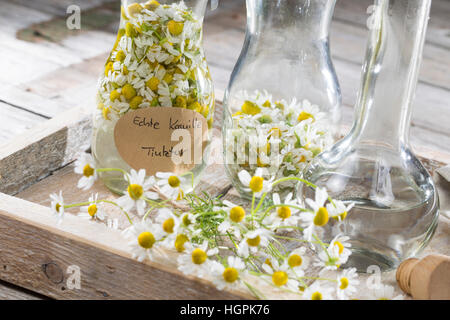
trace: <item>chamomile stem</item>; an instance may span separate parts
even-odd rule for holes
[[[100,200],[96,202],[101,202],[110,204],[115,206],[119,208],[124,214],[127,218],[130,224],[133,225],[132,219],[130,217],[126,211],[120,206],[116,203],[112,201],[106,200]]]

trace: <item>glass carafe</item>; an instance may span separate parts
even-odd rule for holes
[[[404,259],[416,254],[428,243],[436,228],[438,213],[438,198],[431,176],[413,153],[408,141],[411,116],[411,107],[415,92],[428,20],[431,0],[376,0],[374,17],[363,71],[361,87],[355,112],[355,122],[351,131],[346,137],[331,148],[314,159],[304,177],[319,186],[327,188],[332,198],[355,202],[355,207],[351,210],[343,221],[331,220],[327,233],[329,238],[341,232],[349,238],[354,250],[347,265],[356,267],[363,272],[369,265],[377,265],[385,270],[395,267]],[[310,197],[311,189],[301,186],[303,195]]]
[[[175,167],[177,175],[187,171],[193,172],[197,182],[206,164],[210,138],[210,130],[206,129],[207,137],[202,142],[201,155],[188,168],[172,166],[169,158],[161,160],[162,157],[169,157],[171,149],[165,145],[167,139],[171,139],[171,131],[160,131],[167,130],[160,117],[172,122],[172,117],[180,117],[187,121],[202,120],[203,129],[212,126],[214,107],[214,95],[212,82],[204,54],[202,41],[203,29],[203,20],[208,0],[162,0],[136,1],[122,0],[120,24],[117,39],[106,63],[98,85],[97,104],[98,108],[94,121],[94,132],[92,144],[92,152],[99,168],[117,168],[127,170],[146,168],[149,175],[158,172],[176,172],[168,169]],[[121,193],[126,189],[127,185],[121,172],[108,171],[100,174],[101,179],[113,191]],[[126,120],[130,123],[118,124]],[[158,154],[152,150],[162,150]],[[191,180],[186,179],[191,186]]]
[[[239,180],[239,174],[243,169],[253,175],[258,171],[266,179],[277,179],[300,175],[307,164],[312,158],[332,144],[340,118],[341,93],[334,68],[330,58],[329,41],[329,29],[336,0],[284,0],[280,1],[266,0],[247,0],[247,22],[246,37],[241,54],[232,74],[224,99],[224,119],[223,126],[224,150],[226,170],[233,184],[243,197],[248,198],[252,195]],[[275,191],[281,194],[295,192],[295,183],[287,182],[278,185]]]

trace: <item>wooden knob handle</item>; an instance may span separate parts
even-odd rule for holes
[[[411,283],[410,283],[412,271],[419,261],[419,259],[415,258],[410,258],[401,263],[397,270],[396,275],[396,279],[398,284],[403,291],[408,294],[411,295]]]

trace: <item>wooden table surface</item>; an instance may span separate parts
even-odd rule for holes
[[[115,39],[119,16],[119,0],[0,0],[0,146],[30,128],[76,106],[86,105],[94,107],[97,78]],[[450,152],[450,0],[433,0],[431,15],[420,78],[415,101],[411,137],[414,148],[426,148]],[[374,1],[368,0],[338,0],[331,32],[331,51],[342,89],[344,124],[351,125],[353,109],[360,82],[361,67],[364,57],[368,31],[366,27],[367,7]],[[205,49],[217,92],[223,92],[227,85],[230,74],[239,55],[244,38],[246,18],[244,0],[222,0],[218,10],[208,13],[205,25]],[[65,27],[67,6],[77,3],[82,9],[81,31],[69,30]],[[0,299],[41,298],[32,293],[6,286],[0,282]]]

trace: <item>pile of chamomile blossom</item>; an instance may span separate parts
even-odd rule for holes
[[[98,178],[98,173],[106,171],[121,171],[128,184],[127,191],[115,200],[103,200],[94,194],[85,203],[65,204],[62,192],[50,195],[52,211],[60,222],[68,210],[79,208],[79,217],[110,225],[106,206],[116,206],[126,217],[130,225],[123,230],[124,240],[128,241],[131,254],[138,261],[162,259],[168,251],[178,252],[177,265],[180,272],[209,280],[219,289],[248,289],[256,298],[265,299],[264,290],[259,289],[259,285],[249,284],[249,277],[263,282],[264,287],[295,294],[302,299],[354,299],[357,292],[358,276],[355,269],[340,269],[352,253],[347,237],[338,235],[328,243],[320,239],[321,230],[333,219],[339,222],[345,219],[352,206],[330,198],[325,190],[317,187],[299,178],[287,178],[305,183],[315,190],[315,199],[306,199],[306,208],[290,194],[283,199],[275,192],[270,200],[268,194],[282,180],[270,181],[261,177],[261,169],[257,169],[253,175],[243,169],[239,174],[239,179],[254,196],[247,206],[241,206],[206,193],[198,194],[182,190],[181,186],[188,184],[193,180],[192,174],[158,173],[154,176],[146,176],[145,170],[126,172],[120,169],[96,168],[94,158],[89,154],[83,154],[75,163],[75,173],[81,175],[77,186],[84,190],[90,189]],[[393,287],[380,285],[370,298],[392,299],[394,291]],[[335,270],[333,277],[322,276],[330,270]]]
[[[182,1],[168,5],[153,0],[146,3],[132,3],[127,8],[122,7],[122,19],[116,42],[106,63],[104,73],[99,79],[97,99],[98,113],[96,119],[106,125],[116,120],[129,111],[151,107],[175,107],[193,110],[203,115],[211,126],[214,103],[214,98],[212,82],[202,47],[202,20]]]
[[[307,100],[299,101],[295,98],[289,102],[284,100],[274,101],[273,97],[267,92],[256,91],[250,94],[245,91],[236,94],[236,101],[244,101],[239,111],[232,115],[232,127],[226,133],[226,151],[228,155],[227,163],[228,171],[233,179],[237,179],[239,172],[246,170],[252,174],[258,169],[262,168],[264,177],[270,177],[276,180],[288,177],[294,177],[299,176],[314,157],[333,144],[333,139],[330,127],[334,127],[330,121],[317,105],[312,104]],[[281,192],[281,187],[286,188],[291,192],[295,185],[296,180],[278,185],[277,190]],[[249,162],[251,149],[256,147],[256,159]]]

